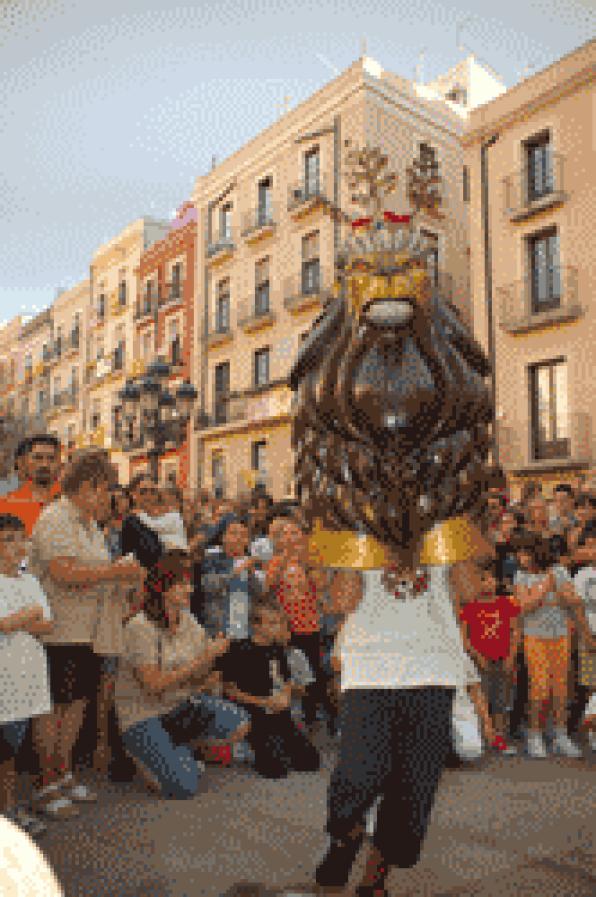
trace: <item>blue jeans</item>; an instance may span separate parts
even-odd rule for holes
[[[6,762],[16,756],[26,736],[30,720],[26,719],[0,724],[0,763]]]
[[[250,718],[245,710],[226,700],[210,695],[197,695],[184,702],[167,714],[141,721],[125,730],[122,736],[125,747],[133,757],[141,762],[161,785],[162,797],[176,799],[191,798],[197,793],[199,779],[199,772],[189,743],[199,738],[209,738],[222,740],[231,736],[242,726],[248,723]]]

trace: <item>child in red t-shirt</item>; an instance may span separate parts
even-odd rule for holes
[[[460,613],[465,648],[478,667],[481,678],[483,692],[493,718],[497,735],[492,746],[504,754],[516,754],[515,748],[507,745],[505,734],[507,730],[511,683],[518,648],[519,630],[517,618],[520,612],[519,605],[512,597],[495,593],[497,584],[495,562],[491,560],[484,565],[481,571],[481,589],[476,599],[467,603]]]

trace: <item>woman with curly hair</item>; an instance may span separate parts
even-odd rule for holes
[[[168,552],[148,571],[143,609],[127,623],[124,634],[125,648],[116,685],[116,707],[125,747],[158,784],[162,795],[167,798],[190,798],[197,793],[200,771],[193,753],[196,743],[207,738],[229,742],[244,739],[249,729],[248,714],[234,704],[206,693],[209,675],[216,660],[228,651],[229,641],[220,636],[210,640],[189,611],[190,579],[187,560],[182,552]]]

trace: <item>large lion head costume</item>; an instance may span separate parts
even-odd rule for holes
[[[432,288],[423,257],[411,230],[400,252],[369,252],[371,246],[360,241],[360,270],[350,267],[354,246],[341,258],[342,283],[313,324],[291,371],[291,385],[296,395],[293,434],[298,495],[306,517],[330,530],[350,530],[372,536],[406,556],[417,550],[424,535],[435,523],[460,514],[478,515],[490,472],[487,464],[492,416],[491,396],[485,380],[491,371],[486,357],[466,327],[457,309]]]

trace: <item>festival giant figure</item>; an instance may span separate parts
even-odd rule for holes
[[[371,806],[377,806],[376,826],[358,897],[385,896],[388,869],[417,864],[438,784],[450,747],[452,705],[456,687],[464,687],[468,671],[450,594],[453,573],[488,551],[476,524],[490,473],[488,459],[492,410],[486,379],[490,372],[485,355],[468,330],[457,308],[440,296],[431,279],[424,249],[417,235],[417,214],[440,214],[437,170],[408,169],[408,195],[415,214],[402,217],[383,208],[385,197],[395,186],[395,176],[386,172],[387,158],[377,149],[350,150],[352,200],[366,210],[367,216],[356,220],[335,208],[332,213],[350,224],[351,235],[339,255],[334,294],[310,330],[292,370],[291,384],[295,394],[294,440],[298,493],[304,514],[312,526],[311,548],[320,565],[334,569],[332,594],[350,609],[335,645],[341,672],[340,748],[328,795],[328,849],[315,871],[319,892],[343,893],[365,835],[365,817]]]

